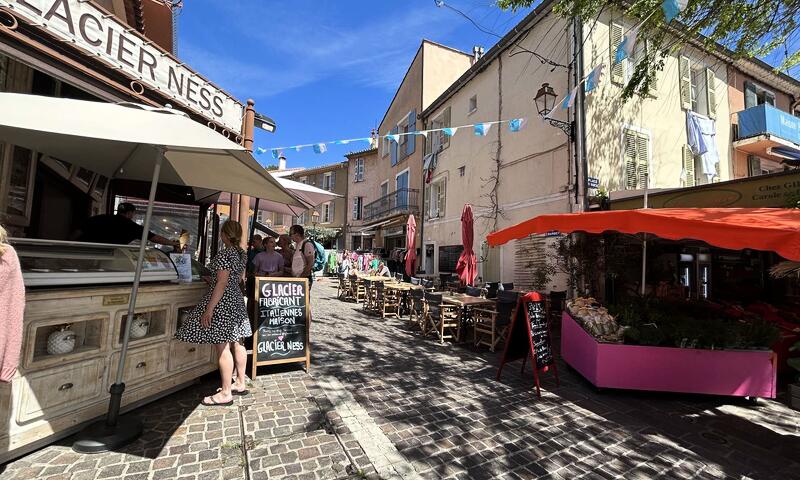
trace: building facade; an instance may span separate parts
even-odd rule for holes
[[[340,196],[335,199],[316,206],[297,217],[295,221],[309,231],[325,235],[317,235],[325,248],[340,249],[344,248],[345,242],[344,234],[347,218],[348,162],[339,162],[339,163],[301,170],[293,173],[287,177],[293,180],[332,192]]]
[[[365,227],[364,212],[364,206],[380,196],[380,183],[369,180],[374,177],[378,165],[379,157],[377,147],[349,153],[344,156],[348,159],[348,179],[347,200],[346,204],[349,208],[345,235],[345,248],[349,250],[372,250],[373,245],[377,245],[376,236],[376,231],[370,227]]]
[[[378,128],[381,139],[377,149],[374,169],[365,173],[365,185],[359,186],[365,193],[361,226],[375,233],[372,248],[380,254],[390,255],[393,250],[406,248],[406,236],[405,227],[409,214],[419,218],[421,202],[423,143],[419,135],[401,135],[396,142],[383,137],[390,134],[416,132],[423,125],[419,119],[420,113],[464,72],[471,66],[473,56],[424,39],[416,53]]]
[[[508,35],[480,59],[423,112],[424,129],[434,129],[487,122],[526,118],[528,123],[518,132],[510,132],[508,122],[492,125],[485,136],[474,135],[472,128],[458,129],[452,137],[436,132],[429,133],[426,145],[426,182],[424,186],[424,224],[422,230],[422,267],[427,274],[438,275],[453,274],[462,249],[461,214],[465,204],[473,205],[474,225],[474,248],[478,258],[479,277],[484,281],[512,281],[524,288],[532,288],[531,268],[526,268],[546,242],[537,237],[534,243],[521,241],[489,249],[484,240],[490,232],[510,226],[538,214],[567,212],[571,211],[570,182],[570,149],[568,135],[538,121],[534,97],[539,86],[547,81],[559,93],[567,92],[569,78],[568,70],[529,62],[530,55],[508,56],[511,51],[536,50],[540,44],[553,44],[561,38],[569,22],[549,12],[541,14],[537,10],[520,23],[512,35]],[[569,62],[567,49],[550,58],[555,62],[564,65]],[[555,118],[565,117],[554,113]]]

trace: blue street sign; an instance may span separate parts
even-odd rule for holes
[[[594,177],[588,177],[587,180],[587,187],[590,188],[599,188],[599,179]]]

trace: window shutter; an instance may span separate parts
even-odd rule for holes
[[[755,84],[745,81],[744,85],[745,93],[745,109],[757,106],[758,102]]]
[[[692,91],[691,82],[691,63],[688,57],[680,56],[679,59],[679,88],[681,104],[681,108],[687,110],[691,110],[692,103],[691,96],[692,98],[691,89]]]
[[[330,186],[329,190],[332,191],[336,190],[335,189],[336,177],[336,171],[332,171],[330,177]]]
[[[640,134],[636,136],[637,150],[637,158],[638,188],[645,188],[649,187],[649,160],[648,156],[649,152],[649,137]]]
[[[391,163],[392,167],[398,163],[398,146],[399,142],[392,140],[388,140],[390,148]],[[390,134],[395,134],[399,131],[396,127],[391,130]]]
[[[650,74],[652,75],[649,91],[649,96],[653,97],[653,98],[657,97],[658,83],[658,69],[652,66]],[[650,40],[645,39],[644,43],[645,61],[652,55],[654,64],[655,62],[655,57],[657,53],[653,48]]]
[[[353,199],[352,212],[352,219],[354,220],[358,220],[358,197],[354,197]]]
[[[331,201],[329,205],[329,222],[334,222],[334,212],[335,202]]]
[[[748,155],[748,172],[749,176],[756,176],[761,175],[761,159],[754,155]]]
[[[624,61],[622,62],[615,63],[615,58],[617,49],[622,42],[623,36],[623,26],[616,23],[610,23],[610,42],[609,47],[611,71],[611,82],[618,85],[622,85],[624,82]]]
[[[438,135],[438,132],[432,132],[425,135],[424,152],[424,156],[432,152],[433,145],[432,143],[433,139],[431,138],[435,135]],[[431,122],[429,126],[424,128],[435,128],[436,123]]]
[[[694,155],[691,149],[687,144],[682,147],[682,158],[683,162],[682,169],[685,176],[684,183],[684,187],[693,187],[696,183],[695,174]]]
[[[409,135],[407,135],[406,150],[406,155],[411,155],[415,150],[415,145],[416,135],[411,132],[416,132],[416,110],[412,110],[408,116],[408,129]]]
[[[625,185],[626,189],[637,189],[637,154],[636,137],[635,133],[626,130],[624,133],[624,153],[623,151],[625,167]]]
[[[775,105],[775,95],[769,92],[765,92],[765,103],[770,105],[774,107]]]
[[[424,188],[424,215],[425,219],[430,219],[431,203],[431,185],[427,184]]]
[[[706,68],[705,72],[706,76],[706,90],[708,110],[708,116],[713,119],[717,118],[716,117],[716,110],[717,106],[716,99],[716,77],[714,72],[711,68]]]
[[[438,188],[437,213],[437,217],[442,219],[445,215],[446,201],[446,179],[438,182]]]
[[[445,110],[444,114],[443,125],[442,127],[446,127],[447,128],[451,127],[451,107],[448,106]],[[450,136],[445,135],[443,132],[439,132],[443,141],[441,143],[443,149],[449,147],[450,140]]]

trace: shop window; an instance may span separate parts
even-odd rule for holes
[[[8,57],[0,53],[0,92],[6,92],[6,80],[8,69]]]
[[[27,227],[30,221],[33,187],[35,176],[37,154],[30,150],[19,146],[7,146],[1,154],[6,155],[5,161],[0,164],[2,168],[0,179],[0,190],[3,194],[2,202],[6,206],[2,209],[7,223]]]

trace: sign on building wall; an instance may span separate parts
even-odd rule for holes
[[[243,105],[134,31],[131,27],[86,0],[0,0],[0,7],[9,8],[22,19],[42,29],[55,37],[76,47],[116,69],[145,86],[170,98],[180,105],[222,125],[232,132],[241,133]]]

